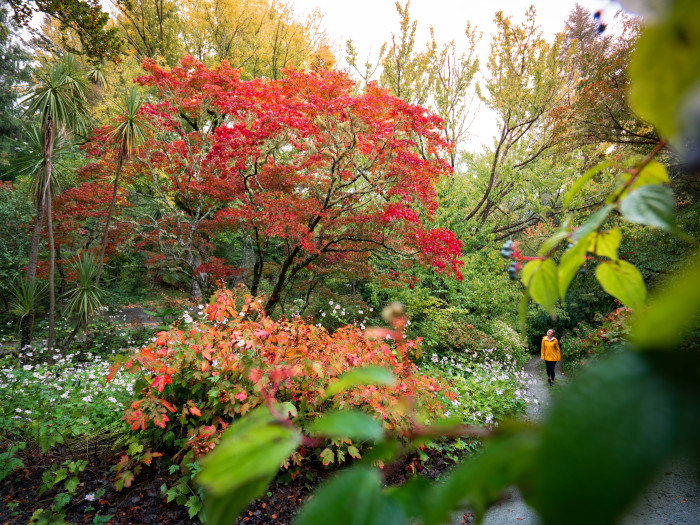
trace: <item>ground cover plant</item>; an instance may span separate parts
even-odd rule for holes
[[[446,399],[442,402],[446,407],[442,415],[446,418],[452,418],[471,425],[487,427],[494,427],[504,420],[523,414],[528,404],[536,404],[538,401],[527,396],[527,383],[532,381],[522,370],[522,362],[504,352],[504,357],[500,358],[495,348],[476,348],[438,357],[436,353],[424,359],[420,366],[421,370],[430,371],[449,385],[452,399]]]

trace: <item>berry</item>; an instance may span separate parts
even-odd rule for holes
[[[512,261],[508,269],[508,274],[511,280],[517,280],[517,265],[516,261]]]
[[[500,252],[501,256],[507,259],[511,258],[513,251],[513,241],[509,239],[510,240],[506,240]]]

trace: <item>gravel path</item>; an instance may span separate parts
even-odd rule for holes
[[[691,463],[683,460],[675,460],[660,471],[655,480],[639,498],[625,518],[621,521],[621,525],[700,525],[700,483]],[[502,499],[488,511],[483,521],[484,525],[541,525],[541,520],[536,512],[525,504],[517,489],[513,488],[505,492]],[[526,417],[533,421],[542,421],[550,400],[550,389],[547,384],[544,367],[539,357],[535,357],[525,365],[524,370],[529,376],[528,381],[529,397],[536,399],[540,402],[529,406]],[[557,365],[556,375],[558,383],[565,384],[568,380]],[[454,525],[464,524],[461,517],[453,521]]]
[[[498,503],[490,508],[485,517],[483,525],[539,525],[541,521],[535,510],[526,505],[516,488],[512,488],[505,493],[503,499]],[[550,400],[550,388],[547,383],[546,374],[543,363],[539,357],[534,357],[525,365],[524,370],[528,376],[528,397],[536,399],[539,403],[529,405],[525,418],[530,420],[540,422],[543,418]],[[555,371],[557,383],[565,383],[568,379],[561,371],[559,363]]]

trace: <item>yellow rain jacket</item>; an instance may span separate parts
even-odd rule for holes
[[[561,361],[561,351],[557,339],[555,338],[550,341],[543,337],[541,345],[541,359],[547,361]]]

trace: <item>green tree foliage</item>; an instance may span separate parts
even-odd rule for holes
[[[8,11],[4,6],[0,8],[0,24],[7,30],[4,38],[0,39],[0,180],[14,180],[13,170],[9,168],[11,158],[19,149],[16,141],[21,137],[21,126],[19,118],[21,111],[18,106],[21,84],[30,81],[29,57],[25,47],[19,38],[17,25],[9,17]]]
[[[552,146],[554,139],[551,128],[551,111],[560,104],[562,95],[562,73],[566,64],[560,59],[561,36],[557,36],[553,44],[548,43],[536,23],[534,6],[526,12],[525,21],[517,25],[501,12],[496,13],[497,32],[494,37],[486,67],[487,71],[481,94],[485,105],[496,113],[500,134],[496,137],[487,178],[479,181],[481,196],[465,215],[465,221],[474,218],[481,225],[492,215],[499,213],[499,205],[512,195],[519,179],[536,177],[538,173],[530,168],[533,162]]]
[[[258,0],[244,2],[240,0],[187,0],[183,2],[152,0],[138,0],[128,3],[120,4],[116,22],[130,49],[139,59],[159,58],[174,66],[183,54],[190,54],[209,66],[227,60],[231,66],[241,70],[243,78],[280,78],[282,68],[293,66],[314,69],[330,68],[335,61],[320,25],[321,17],[320,12],[314,12],[305,20],[300,20],[289,5],[275,0]]]
[[[9,303],[12,292],[12,283],[16,283],[20,278],[21,268],[24,263],[29,246],[29,239],[26,229],[26,225],[31,223],[32,207],[25,194],[10,183],[0,183],[0,222],[3,226],[0,230],[0,296],[5,310],[9,310]]]
[[[78,36],[80,43],[80,49],[72,45],[68,39],[63,39],[68,51],[84,54],[94,61],[113,60],[117,58],[121,50],[121,40],[116,29],[109,26],[109,14],[102,10],[99,0],[8,0],[9,5],[14,9],[14,20],[23,27],[27,27],[35,13],[43,13],[59,21],[63,30],[71,29]]]

